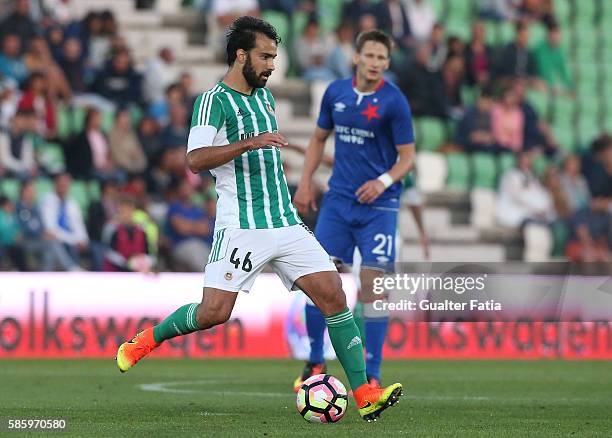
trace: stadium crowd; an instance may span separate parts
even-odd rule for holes
[[[212,177],[189,174],[183,162],[195,93],[189,73],[175,74],[173,48],[165,47],[140,70],[135,67],[131,52],[111,11],[92,11],[82,18],[71,13],[70,0],[10,0],[0,12],[0,210],[0,254],[3,266],[23,270],[66,270],[147,271],[160,269],[199,271],[211,248],[216,198]],[[358,32],[378,27],[393,35],[396,44],[388,77],[407,95],[415,118],[433,120],[437,129],[446,131],[434,149],[441,152],[491,156],[497,172],[497,218],[500,225],[517,228],[533,222],[548,225],[563,243],[556,251],[574,261],[610,261],[612,244],[612,137],[604,133],[588,140],[586,148],[569,148],[555,133],[547,116],[527,97],[533,92],[574,100],[577,88],[562,41],[565,30],[556,19],[555,1],[511,0],[465,1],[477,7],[474,21],[463,23],[472,30],[457,36],[439,17],[430,0],[352,0],[344,2],[333,32],[324,27],[326,1],[271,0],[196,0],[184,3],[213,18],[219,36],[237,15],[283,16],[289,27],[290,74],[308,81],[328,81],[350,75],[354,38]],[[506,44],[492,44],[490,32],[502,24],[516,30]],[[208,43],[221,47],[220,39],[211,31]],[[150,8],[155,1],[135,1],[137,8]],[[530,31],[545,28],[534,44]],[[417,126],[416,136],[429,134]]]

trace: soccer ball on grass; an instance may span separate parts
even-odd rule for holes
[[[331,423],[339,421],[344,415],[346,411],[348,403],[347,391],[343,384],[333,376],[325,374],[319,374],[310,377],[303,383],[297,394],[297,410],[303,417],[307,421],[315,423]]]

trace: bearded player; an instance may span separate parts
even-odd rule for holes
[[[395,259],[395,239],[402,181],[413,166],[415,151],[411,112],[405,97],[397,87],[384,81],[383,74],[389,67],[392,42],[389,36],[378,30],[362,32],[356,40],[356,52],[353,59],[356,68],[355,77],[331,82],[323,96],[317,126],[307,149],[302,177],[293,201],[301,214],[307,214],[310,208],[316,209],[312,184],[313,175],[320,164],[327,138],[335,130],[335,153],[333,170],[314,234],[326,251],[343,265],[351,265],[356,246],[361,254],[360,285],[359,300],[363,305],[364,332],[366,345],[368,381],[375,387],[379,386],[383,344],[386,336],[389,316],[388,311],[376,310],[374,301],[387,298],[373,293],[373,281],[390,269]],[[306,324],[311,345],[310,357],[302,373],[294,382],[294,390],[298,390],[304,380],[314,374],[325,373],[326,369],[323,353],[323,339],[325,328],[325,317],[312,301],[306,305]]]
[[[301,289],[320,309],[325,319],[333,346],[353,390],[360,416],[368,421],[375,420],[383,410],[397,402],[402,392],[402,385],[398,383],[382,388],[369,386],[366,376],[362,342],[351,312],[348,308],[340,277],[331,259],[301,220],[291,202],[279,151],[288,144],[279,132],[274,112],[275,105],[272,94],[264,87],[273,71],[279,37],[271,25],[259,19],[246,16],[237,19],[229,30],[227,46],[228,72],[221,82],[198,98],[194,107],[187,151],[187,164],[194,174],[209,169],[215,178],[218,197],[214,239],[211,253],[205,268],[202,302],[185,304],[156,326],[145,330],[120,346],[116,358],[119,369],[124,373],[164,341],[221,324],[229,319],[239,291],[249,291],[265,264],[269,264],[289,290]]]

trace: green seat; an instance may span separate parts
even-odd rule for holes
[[[19,199],[21,184],[18,179],[5,177],[2,177],[0,181],[0,192],[14,202]]]
[[[581,149],[585,148],[591,143],[593,139],[599,135],[601,131],[598,120],[592,118],[588,118],[584,117],[586,118],[579,119],[577,127],[578,137],[578,144]]]
[[[429,0],[429,3],[433,8],[438,18],[444,17],[447,13],[448,6],[448,2],[445,0]]]
[[[137,106],[132,106],[129,111],[130,113],[131,122],[134,127],[137,127],[144,115],[144,114],[141,108]]]
[[[57,134],[59,138],[64,139],[68,138],[72,134],[71,117],[71,111],[67,108],[63,106],[58,106],[57,111]]]
[[[595,1],[586,1],[583,0],[574,2],[575,8],[575,14],[574,19],[576,25],[593,25],[596,20],[596,10],[597,6]]]
[[[498,42],[499,44],[504,45],[514,41],[516,32],[515,25],[509,22],[502,22],[499,26],[499,34],[500,38]]]
[[[285,43],[289,41],[290,32],[289,27],[289,23],[285,14],[276,11],[266,10],[262,12],[262,18],[266,21],[273,25],[281,39]]]
[[[422,117],[415,120],[417,127],[417,143],[420,150],[434,151],[446,141],[447,135],[446,124],[439,119],[430,117]]]
[[[72,182],[69,193],[71,197],[73,197],[81,209],[82,212],[86,212],[89,205],[90,199],[88,187],[86,182],[78,180]]]
[[[484,21],[485,30],[486,34],[485,39],[486,43],[492,46],[498,45],[500,38],[500,30],[498,23],[490,20],[486,20],[488,21]]]
[[[453,17],[449,17],[445,23],[446,29],[446,34],[456,36],[465,41],[469,40],[471,33],[471,21],[466,19],[459,18]]]
[[[479,91],[478,87],[462,86],[460,90],[462,103],[464,106],[473,105],[476,101],[479,95]]]
[[[463,192],[467,192],[469,189],[470,178],[469,161],[466,154],[460,153],[452,153],[446,155],[447,165],[448,169],[447,182],[446,184],[448,189]]]
[[[540,177],[542,177],[545,171],[550,164],[549,160],[543,155],[539,155],[533,158],[533,170],[536,175]]]
[[[109,133],[112,129],[114,125],[114,123],[115,113],[111,111],[105,111],[101,113],[102,117],[101,125],[103,133]]]
[[[573,120],[576,113],[576,101],[572,98],[560,95],[556,95],[552,102],[553,120],[556,122],[561,122],[559,121],[569,122]]]
[[[538,114],[542,117],[546,118],[549,113],[549,109],[550,99],[548,93],[535,89],[531,89],[526,92],[526,97],[528,101],[535,109]]]
[[[38,153],[38,162],[50,173],[57,173],[65,170],[65,162],[64,153],[61,145],[54,143],[44,143]]]
[[[495,189],[496,187],[496,179],[497,169],[495,157],[491,154],[487,153],[473,153],[471,159],[471,164],[473,178],[472,181],[472,187]]]
[[[35,183],[36,191],[36,197],[38,201],[41,201],[46,194],[52,192],[54,189],[54,185],[52,179],[42,177],[37,179]]]
[[[88,191],[90,202],[97,201],[99,201],[101,197],[101,190],[99,182],[95,180],[91,180],[88,186]]]
[[[539,23],[533,23],[529,29],[530,36],[529,41],[529,47],[533,48],[541,43],[547,39],[547,28],[543,24]]]
[[[321,16],[321,28],[323,32],[328,33],[333,32],[339,24],[341,20],[341,14],[342,2],[335,0],[318,0],[317,4],[320,18]]]
[[[498,166],[497,166],[499,170],[498,175],[502,175],[515,166],[516,158],[515,154],[511,153],[501,153],[498,158]]]
[[[72,115],[72,130],[73,134],[77,134],[83,131],[85,123],[86,112],[85,108],[79,107],[74,107]]]
[[[558,21],[562,28],[566,28],[569,22],[571,14],[571,9],[570,0],[555,0],[554,7],[555,5],[555,14]]]
[[[447,18],[450,20],[463,21],[469,27],[470,23],[472,20],[474,13],[473,4],[471,1],[467,1],[451,1],[447,2]]]
[[[576,148],[576,141],[577,133],[576,128],[574,123],[562,122],[556,122],[551,125],[552,131],[559,144],[561,149],[569,153],[575,152]]]

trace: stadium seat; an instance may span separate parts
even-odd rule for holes
[[[64,139],[68,138],[72,133],[71,111],[67,108],[63,106],[58,106],[57,111],[57,134],[59,138]]]
[[[270,10],[266,10],[262,12],[262,18],[274,26],[276,30],[282,41],[288,42],[290,38],[290,33],[289,24],[286,15],[280,12]]]
[[[93,180],[89,182],[88,189],[89,198],[90,202],[97,201],[99,201],[101,197],[101,190],[99,182],[95,180]]]
[[[529,40],[529,47],[533,48],[538,45],[543,41],[547,40],[547,29],[542,23],[533,22],[529,28],[530,37]]]
[[[555,0],[554,7],[555,5],[555,14],[558,21],[562,28],[567,28],[570,20],[571,10],[570,0]]]
[[[516,160],[516,156],[512,153],[504,153],[499,155],[497,169],[498,167],[498,175],[502,175],[515,166]]]
[[[472,183],[472,187],[480,188],[495,189],[496,185],[496,181],[497,169],[495,157],[491,154],[487,153],[473,153],[471,157]]]
[[[102,120],[101,124],[102,126],[102,130],[104,133],[108,133],[111,131],[114,124],[114,119],[115,115],[113,112],[107,111],[103,111],[102,114]]]
[[[447,164],[443,155],[439,153],[427,151],[419,152],[416,157],[416,166],[417,170],[416,175],[417,186],[422,192],[427,193],[436,192],[444,190],[446,180],[448,172]]]
[[[18,179],[14,178],[6,177],[2,177],[0,181],[0,193],[12,200],[14,202],[19,199],[19,195],[21,184]]]
[[[465,85],[461,87],[461,100],[463,105],[466,106],[473,105],[476,101],[479,95],[479,89],[474,86],[472,87]]]
[[[561,95],[557,95],[553,100],[552,105],[552,119],[556,122],[565,122],[569,123],[575,118],[576,114],[576,103],[575,99]]]
[[[431,117],[419,117],[414,120],[417,135],[416,139],[418,150],[423,151],[427,150],[432,151],[436,150],[443,144],[444,144],[447,138],[447,128],[445,122],[439,119]]]
[[[451,153],[446,155],[448,170],[447,182],[446,185],[449,190],[463,192],[468,192],[470,180],[469,161],[467,155],[462,153]]]
[[[499,24],[499,39],[498,44],[505,45],[514,41],[515,37],[515,24],[506,21]]]
[[[82,212],[85,213],[89,205],[90,200],[88,187],[86,181],[74,180],[71,185],[70,190],[70,194],[74,199],[80,207]]]
[[[483,188],[473,188],[470,193],[470,201],[471,207],[470,220],[470,224],[474,227],[481,229],[493,227],[495,224],[496,200],[496,193],[494,190]]]
[[[322,31],[329,33],[334,32],[341,20],[341,12],[342,2],[335,0],[318,0],[317,4],[320,18],[321,16],[321,27]],[[295,31],[293,35],[296,35]]]
[[[36,191],[36,199],[40,202],[46,194],[54,190],[54,185],[52,179],[42,177],[37,179],[35,183]]]
[[[574,1],[574,9],[575,13],[574,20],[576,26],[583,26],[587,25],[594,26],[596,19],[596,1],[587,1],[581,0],[579,1]]]
[[[446,30],[446,34],[456,36],[465,41],[469,40],[471,33],[469,22],[464,19],[452,17],[449,17],[445,22]],[[453,2],[456,3],[462,3],[460,2]]]
[[[529,89],[526,94],[526,98],[540,116],[544,118],[548,118],[550,102],[549,96],[547,92],[534,89]]]
[[[533,170],[536,175],[540,177],[542,177],[546,169],[550,164],[550,163],[547,157],[542,155],[539,155],[534,157],[533,162]]]
[[[523,232],[524,247],[523,254],[523,260],[526,262],[543,262],[549,260],[551,254],[553,249],[553,238],[552,233],[549,228],[545,225],[533,223],[529,223],[524,227]]]
[[[429,3],[433,8],[439,20],[441,20],[447,15],[448,5],[449,2],[446,0],[428,0]]]
[[[38,154],[38,160],[40,163],[48,172],[53,173],[60,172],[65,170],[65,162],[64,153],[62,148],[60,144],[54,143],[43,143]]]
[[[570,123],[565,121],[555,121],[551,126],[552,131],[560,146],[563,150],[569,153],[574,153],[576,149],[576,128],[574,123]]]

